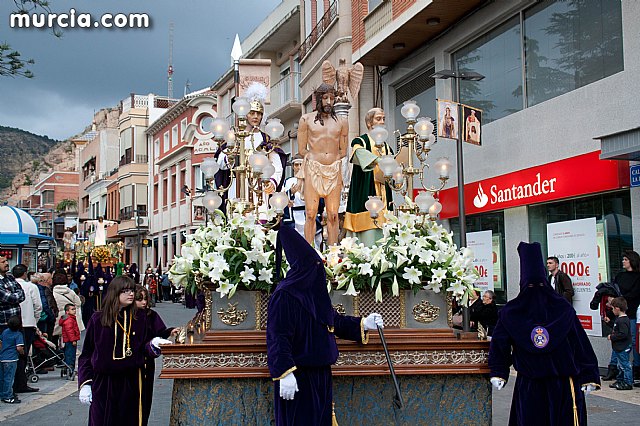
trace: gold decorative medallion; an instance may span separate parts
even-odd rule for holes
[[[439,316],[440,308],[433,305],[428,301],[422,300],[419,304],[415,305],[412,310],[413,316],[416,321],[422,323],[430,323],[436,320]]]
[[[346,310],[343,304],[339,303],[335,305],[333,305],[333,307],[339,315],[346,315]]]
[[[247,316],[247,310],[238,310],[237,308],[238,302],[234,303],[235,304],[228,303],[229,308],[226,311],[222,308],[217,311],[219,317],[221,322],[227,325],[232,326],[236,326],[244,322]]]

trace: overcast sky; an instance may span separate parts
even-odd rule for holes
[[[280,0],[50,0],[51,12],[66,13],[73,7],[77,14],[88,12],[95,17],[105,13],[148,13],[153,27],[145,29],[65,29],[61,38],[56,38],[50,30],[9,28],[10,15],[15,7],[13,0],[1,0],[0,5],[0,43],[7,42],[25,57],[37,61],[30,68],[36,76],[32,79],[0,77],[0,125],[20,128],[38,134],[62,140],[80,132],[91,123],[93,112],[105,107],[114,107],[130,93],[167,95],[167,71],[169,52],[169,24],[174,22],[173,56],[174,78],[174,97],[182,97],[188,79],[191,91],[209,86],[231,66],[230,54],[236,32],[243,41],[278,4]]]

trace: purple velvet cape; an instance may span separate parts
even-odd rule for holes
[[[331,365],[337,360],[338,352],[336,337],[362,342],[361,318],[340,315],[333,309],[326,287],[326,278],[322,261],[313,248],[292,228],[283,228],[278,233],[278,246],[282,247],[291,266],[286,278],[281,281],[272,295],[268,304],[267,345],[268,364],[271,376],[274,380],[274,404],[276,425],[331,425],[332,397]],[[279,397],[279,379],[294,368],[293,373],[296,378],[299,390],[291,402]]]
[[[575,399],[577,417],[580,425],[587,425],[587,415],[585,399],[580,386],[590,383],[600,384],[597,358],[572,306],[549,285],[539,243],[520,243],[519,248],[521,270],[520,293],[501,310],[497,324],[492,336],[489,355],[489,365],[492,377],[509,380],[509,367],[513,364],[517,374],[509,421],[509,425],[574,425],[573,403]],[[533,345],[532,332],[539,326],[543,326],[548,335],[547,343],[542,349]],[[571,388],[570,377],[573,381],[573,392]]]
[[[154,328],[158,324],[143,311],[138,310],[132,322],[130,340],[133,356],[117,360],[113,360],[114,344],[114,328],[103,327],[100,322],[101,312],[95,312],[87,325],[83,349],[78,361],[78,380],[79,388],[86,384],[90,384],[92,389],[92,401],[89,412],[89,425],[114,425],[123,426],[143,424],[143,390],[144,384],[143,375],[146,358],[154,358],[158,356],[151,347],[150,340],[159,334]],[[118,338],[115,344],[116,357],[122,357],[124,351],[122,343],[122,330],[118,328]]]

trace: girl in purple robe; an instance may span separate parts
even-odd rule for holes
[[[135,284],[130,277],[117,277],[112,282],[105,296],[102,310],[93,314],[87,326],[83,349],[78,361],[79,400],[90,407],[88,424],[92,426],[107,425],[127,426],[132,425],[144,425],[143,408],[143,371],[146,357],[155,358],[161,354],[160,344],[166,344],[171,342],[156,336],[153,322],[145,312],[137,309],[134,302],[135,292]]]
[[[138,310],[145,312],[151,323],[154,333],[154,337],[157,336],[166,339],[175,334],[180,330],[176,328],[166,327],[164,323],[157,312],[149,308],[149,294],[147,289],[141,285],[136,285],[135,305]],[[143,424],[147,424],[150,414],[152,403],[155,374],[155,358],[151,357],[145,357],[145,362],[143,374],[142,399],[143,419]]]

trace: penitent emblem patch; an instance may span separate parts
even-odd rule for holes
[[[549,342],[549,333],[544,327],[540,326],[535,326],[531,333],[531,339],[535,347],[539,349],[546,347]]]

